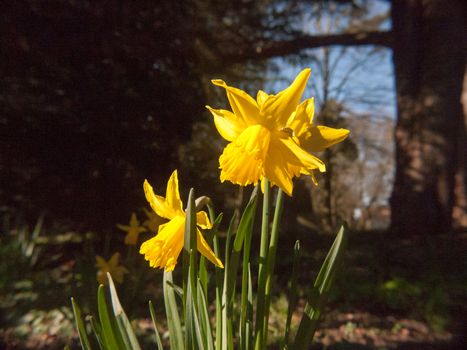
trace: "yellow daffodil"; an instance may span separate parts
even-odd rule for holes
[[[311,71],[305,68],[289,87],[275,95],[270,95],[260,90],[257,94],[256,100],[242,90],[228,86],[223,80],[212,80],[213,84],[225,88],[232,111],[207,107],[214,116],[215,125],[221,136],[229,142],[219,159],[221,173],[220,178],[222,182],[228,180],[236,184],[243,186],[256,183],[265,178],[269,179],[272,185],[278,185],[288,196],[292,194],[293,186],[292,179],[302,174],[312,174],[313,170],[325,171],[325,165],[320,159],[309,153],[322,150],[345,139],[349,132],[344,129],[337,129],[321,126],[313,126],[312,122],[314,111],[314,103],[312,98],[299,103]]]
[[[146,208],[142,208],[147,218],[142,224],[148,228],[150,232],[157,232],[158,228],[164,221],[165,220],[152,211],[146,209]]]
[[[125,238],[124,243],[128,245],[136,245],[138,240],[139,234],[146,231],[146,228],[140,225],[139,221],[135,213],[132,213],[129,225],[125,225],[117,224],[117,227],[122,230],[126,232],[127,232],[127,234]]]
[[[119,252],[115,252],[111,257],[108,262],[100,256],[96,256],[96,265],[99,269],[97,273],[97,281],[101,284],[108,285],[107,272],[111,275],[113,280],[119,283],[123,283],[124,274],[128,273],[128,270],[123,266],[119,265]]]
[[[176,265],[178,257],[184,245],[184,232],[186,215],[179,194],[177,169],[172,174],[167,184],[166,197],[162,197],[155,194],[151,185],[145,179],[144,186],[144,190],[146,198],[152,208],[158,216],[171,220],[159,226],[158,234],[141,245],[140,252],[150,264],[151,267],[158,268],[165,268],[166,271],[172,271]],[[218,259],[205,240],[198,228],[197,231],[197,247],[198,251],[214,264],[223,268],[222,262]],[[197,212],[197,226],[207,229],[212,227],[207,215],[204,211]]]

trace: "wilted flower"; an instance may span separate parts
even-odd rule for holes
[[[146,228],[140,225],[140,224],[135,213],[132,213],[129,225],[125,225],[117,224],[117,227],[122,230],[126,232],[127,232],[127,234],[125,238],[124,243],[128,245],[136,245],[138,240],[139,234],[146,231]]]
[[[216,127],[223,138],[230,142],[225,148],[219,159],[221,173],[220,178],[222,182],[228,180],[236,184],[243,186],[256,183],[265,178],[269,179],[273,185],[277,185],[288,195],[292,194],[293,186],[292,179],[302,174],[311,174],[313,170],[325,171],[325,166],[323,162],[308,152],[322,150],[345,139],[350,131],[312,125],[314,110],[314,104],[313,99],[309,99],[300,104],[300,100],[310,74],[310,69],[304,69],[290,86],[276,95],[269,95],[263,91],[258,92],[256,100],[242,90],[228,86],[223,80],[212,80],[213,84],[226,88],[227,95],[232,111],[207,107],[213,115]]]
[[[178,175],[176,169],[172,174],[167,184],[166,197],[162,197],[155,194],[151,185],[145,179],[144,186],[144,190],[146,198],[154,211],[160,216],[171,221],[159,226],[158,234],[141,245],[140,252],[149,262],[151,267],[165,268],[166,271],[172,271],[176,265],[178,257],[184,245],[184,232],[186,215],[180,198],[178,186]],[[223,267],[222,262],[218,259],[205,240],[198,228],[197,231],[197,248],[200,253],[217,266]],[[207,229],[212,227],[207,215],[204,211],[197,212],[197,226]]]
[[[104,285],[108,284],[107,271],[111,275],[113,280],[119,283],[123,283],[124,274],[128,273],[128,270],[123,266],[119,265],[119,258],[120,256],[118,252],[115,252],[111,257],[108,262],[101,256],[96,256],[96,265],[99,269],[97,273],[97,280],[100,284],[104,284]]]

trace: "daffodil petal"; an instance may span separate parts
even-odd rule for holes
[[[166,202],[165,198],[162,197],[155,194],[153,188],[146,179],[143,186],[146,199],[149,203],[152,209],[160,216],[164,218],[169,219],[173,218],[176,214],[172,209]]]
[[[260,125],[254,125],[245,129],[235,141],[227,145],[219,159],[221,171],[221,181],[229,180],[233,183],[244,186],[258,182],[263,174],[263,166],[265,158],[269,148],[269,144],[271,137],[271,132],[266,128]]]
[[[112,267],[116,267],[118,265],[119,257],[120,254],[117,252],[113,254],[110,259],[108,264]]]
[[[299,138],[306,133],[311,126],[314,114],[314,99],[310,98],[301,103],[291,115],[287,123],[287,127],[291,129],[295,136]]]
[[[130,220],[130,226],[138,226],[139,224],[139,222],[135,213],[132,213]]]
[[[309,133],[305,139],[300,141],[303,148],[310,152],[318,152],[323,150],[346,139],[349,134],[349,130],[341,128],[339,129],[323,126],[318,126],[309,128]]]
[[[280,142],[276,139],[272,139],[271,142],[270,152],[268,154],[264,166],[265,172],[265,176],[270,180],[272,184],[278,186],[287,194],[291,197],[293,188],[292,177],[288,171],[289,164],[288,163],[290,156],[289,156],[291,152]]]
[[[197,247],[198,251],[210,261],[217,266],[221,268],[225,268],[224,267],[221,261],[215,254],[209,246],[202,235],[200,231],[200,230],[197,229]]]
[[[325,172],[325,164],[318,158],[310,154],[303,149],[294,141],[290,138],[285,139],[280,139],[280,142],[288,148],[295,156],[299,161],[304,168],[308,170],[317,169],[322,172]],[[293,163],[293,161],[290,162]]]
[[[247,125],[253,124],[259,120],[259,109],[257,104],[255,100],[249,95],[240,89],[228,86],[224,81],[219,79],[217,80],[212,80],[212,84],[222,87],[226,89],[227,96],[232,109],[234,113],[237,117],[242,119]]]
[[[144,255],[145,260],[149,261],[150,266],[156,268],[165,268],[166,271],[172,271],[176,265],[178,257],[183,247],[184,239],[185,216],[175,216],[172,220],[165,224],[160,226],[158,235],[144,242],[140,248],[140,253]]]
[[[183,205],[179,195],[178,174],[177,170],[174,170],[169,179],[167,184],[166,195],[166,202],[173,212],[180,214],[183,212]]]
[[[196,213],[197,219],[197,225],[204,229],[208,229],[212,228],[211,222],[210,221],[205,211],[201,211]]]
[[[226,110],[218,109],[213,109],[208,106],[206,106],[213,116],[216,128],[221,136],[228,141],[233,141],[245,128],[246,126],[242,119],[236,117],[232,112]]]
[[[104,258],[98,255],[97,257],[96,255],[96,266],[101,267],[99,268],[103,268],[107,266],[107,263]]]
[[[258,105],[260,108],[260,110],[262,106],[267,99],[269,95],[265,92],[261,90],[259,90],[257,94],[257,101]]]
[[[299,103],[306,86],[311,71],[308,67],[300,72],[291,85],[276,95],[270,95],[262,106],[261,110],[262,114],[274,116],[274,118],[278,125],[285,125],[289,117],[296,108]]]

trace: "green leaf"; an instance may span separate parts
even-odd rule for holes
[[[222,333],[223,325],[222,327],[223,317],[222,299],[223,295],[223,272],[225,275],[225,271],[223,271],[217,267],[215,269],[215,280],[216,302],[216,331],[215,346],[216,350],[222,350]],[[220,257],[220,250],[217,235],[213,239],[213,246],[216,256]]]
[[[191,283],[191,289],[196,298],[196,282],[197,260],[197,226],[195,197],[194,189],[191,187],[189,194],[187,207],[185,213],[186,213],[184,233],[183,271],[183,281],[184,301],[183,305],[185,311],[187,308],[186,293],[187,287],[187,283]],[[191,273],[188,275],[188,270]]]
[[[216,348],[218,343],[222,350],[232,349],[232,345],[229,341],[230,338],[229,333],[230,328],[229,323],[231,324],[231,318],[230,316],[232,305],[228,297],[228,290],[227,286],[228,280],[228,276],[230,272],[230,261],[231,245],[231,241],[233,230],[234,223],[237,216],[234,214],[231,219],[228,229],[227,233],[225,251],[224,274],[224,278],[223,282],[221,304],[222,315],[221,330],[221,337],[216,337]]]
[[[249,262],[248,267],[248,298],[246,318],[246,345],[245,349],[247,350],[252,349],[253,329],[253,289],[251,275],[251,267]]]
[[[222,222],[223,217],[223,213],[221,213],[216,217],[214,216],[214,212],[212,206],[208,204],[209,218],[212,224],[212,228],[210,229],[204,229],[203,231],[205,235],[205,239],[210,242],[214,237],[217,233],[221,222]]]
[[[201,350],[205,350],[205,339],[202,335],[200,326],[198,312],[196,302],[197,304],[197,299],[194,294],[191,288],[192,284],[188,282],[187,291],[187,308],[186,312],[185,335],[185,349]]]
[[[121,304],[113,281],[109,272],[107,275],[109,282],[111,301],[113,309],[114,315],[116,319],[119,330],[126,349],[132,349],[136,350],[140,349],[140,346],[133,330],[130,322]]]
[[[198,306],[197,310],[198,310],[199,319],[201,332],[201,336],[204,341],[204,347],[208,350],[214,350],[214,347],[210,319],[208,310],[208,306],[206,298],[201,281],[198,281],[198,295],[197,293],[198,298],[197,302]]]
[[[258,188],[256,187],[251,196],[250,201],[252,205],[251,209],[252,213],[248,215],[249,219],[242,220],[239,226],[239,231],[245,231],[243,242],[243,259],[242,266],[241,301],[241,305],[239,331],[241,343],[249,340],[246,335],[247,319],[249,278],[251,278],[249,268],[252,234],[256,212],[256,208],[258,195]]]
[[[161,340],[157,326],[155,312],[152,302],[153,301],[149,301],[149,307],[150,313],[154,328],[156,340],[156,342],[158,350],[163,350],[163,348]]]
[[[194,349],[195,339],[194,331],[193,312],[193,298],[191,290],[191,283],[192,282],[188,281],[185,293],[186,294],[185,315],[185,336],[184,349]],[[190,274],[190,266],[188,269],[188,277]]]
[[[269,311],[271,297],[271,293],[272,279],[274,271],[277,249],[279,234],[279,228],[281,220],[283,210],[283,206],[284,192],[280,189],[278,189],[275,208],[273,221],[272,225],[270,241],[269,248],[267,256],[266,275],[265,289],[264,308],[264,323],[263,327],[264,331],[264,339],[263,344],[267,344],[268,331]]]
[[[99,348],[103,350],[105,350],[104,341],[103,343],[102,329],[99,323],[93,316],[89,316],[89,321],[91,325],[91,327],[99,345]]]
[[[72,296],[71,301],[73,310],[77,329],[78,329],[78,333],[82,349],[86,350],[90,350],[91,348],[87,335],[85,327],[82,319],[81,312],[73,297]]]
[[[292,348],[297,350],[308,349],[310,343],[314,336],[321,313],[323,307],[330,290],[332,283],[341,264],[347,241],[347,234],[343,225],[339,231],[329,252],[328,253],[315,281],[314,286],[310,293],[297,333],[295,337],[294,344]]]
[[[298,274],[300,255],[300,243],[298,240],[295,242],[294,249],[293,262],[292,273],[288,288],[289,289],[288,298],[288,306],[286,323],[285,330],[284,340],[283,345],[285,348],[289,348],[289,335],[291,322],[293,311],[295,307],[297,298],[297,286]]]
[[[255,187],[248,203],[243,213],[236,233],[232,251],[230,255],[229,263],[230,265],[228,269],[226,267],[226,273],[228,274],[227,285],[227,297],[229,302],[233,299],[235,290],[235,284],[237,276],[240,257],[244,242],[245,237],[251,238],[255,214],[256,214],[256,206],[258,195],[258,187]]]
[[[109,312],[105,296],[105,289],[103,285],[100,285],[98,291],[98,306],[99,318],[102,329],[102,338],[104,345],[106,349],[124,349],[124,345],[118,342],[116,334],[116,330],[111,318],[111,314]]]
[[[163,278],[163,286],[164,298],[166,313],[170,339],[170,349],[184,349],[184,344],[182,332],[182,329],[178,312],[177,303],[176,304],[174,289],[169,286],[168,282],[171,282],[173,284],[172,276],[172,272],[164,271]]]
[[[167,281],[167,283],[175,292],[182,300],[183,298],[183,289],[172,282],[171,281]]]
[[[240,251],[242,248],[244,238],[248,231],[250,233],[256,210],[256,206],[258,195],[258,187],[255,187],[251,195],[248,203],[243,213],[235,236],[234,245],[234,251]]]

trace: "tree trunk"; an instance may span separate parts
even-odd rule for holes
[[[394,43],[394,59],[397,95],[398,118],[395,131],[396,149],[396,171],[394,187],[391,199],[392,218],[391,229],[401,234],[414,234],[430,232],[446,232],[466,218],[465,197],[465,123],[461,102],[462,86],[466,64],[467,18],[466,2],[462,0],[453,0],[448,2],[441,0],[393,0],[392,12]]]

